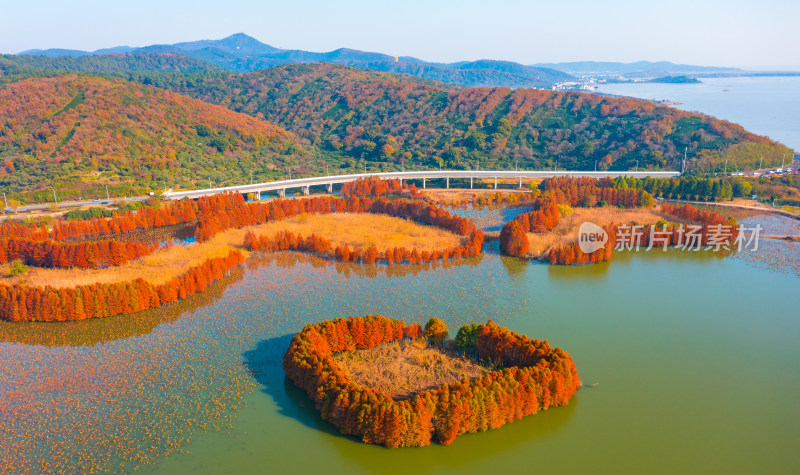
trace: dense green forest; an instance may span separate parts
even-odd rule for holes
[[[30,77],[50,76],[67,73],[98,74],[115,74],[121,77],[127,77],[127,73],[138,72],[169,72],[183,74],[189,74],[216,71],[223,71],[223,68],[201,60],[181,55],[145,54],[127,54],[115,55],[104,55],[72,57],[68,56],[51,57],[47,56],[32,56],[0,55],[0,84],[14,81]]]

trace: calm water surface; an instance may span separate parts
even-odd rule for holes
[[[491,245],[483,257],[431,267],[342,265],[289,252],[261,258],[180,308],[74,324],[0,325],[0,458],[4,471],[85,470],[91,468],[162,473],[259,472],[391,473],[428,472],[490,473],[527,470],[604,473],[633,472],[795,472],[800,471],[800,356],[796,274],[767,265],[754,267],[751,261],[684,252],[616,254],[612,263],[581,267],[554,267],[504,258]],[[391,450],[365,444],[341,435],[318,417],[307,397],[285,380],[280,362],[291,335],[309,323],[333,317],[376,313],[423,322],[433,315],[445,320],[453,332],[464,323],[491,319],[514,330],[562,346],[575,359],[582,381],[599,385],[581,389],[567,407],[551,409],[490,432],[461,436],[451,445]],[[798,254],[797,244],[779,243],[778,255]]]

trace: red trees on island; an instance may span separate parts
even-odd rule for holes
[[[454,215],[438,207],[418,201],[359,198],[342,199],[329,197],[321,197],[304,200],[294,200],[296,206],[279,208],[285,212],[284,217],[305,212],[325,213],[340,212],[368,212],[404,218],[443,228],[460,235],[469,237],[467,242],[459,246],[441,251],[422,251],[398,247],[379,252],[374,246],[366,249],[352,249],[347,246],[332,247],[329,241],[315,235],[305,237],[288,232],[280,232],[272,238],[248,233],[245,238],[245,246],[248,250],[259,251],[294,250],[305,251],[334,258],[341,261],[372,263],[380,261],[389,264],[405,262],[416,264],[441,260],[473,256],[480,253],[484,240],[483,232],[468,219]]]
[[[199,266],[191,269],[186,273],[160,285],[153,285],[141,279],[128,282],[79,286],[72,288],[32,287],[34,286],[0,284],[0,319],[11,321],[68,321],[127,314],[172,303],[203,290],[214,281],[221,278],[243,262],[242,253],[233,250],[228,256],[209,259]]]
[[[573,360],[560,348],[553,349],[546,341],[532,340],[489,322],[478,326],[475,353],[477,357],[502,365],[501,369],[477,378],[422,391],[409,400],[395,401],[388,395],[354,382],[332,357],[333,353],[371,347],[407,337],[418,338],[422,331],[419,325],[405,326],[404,322],[379,316],[352,317],[308,325],[294,337],[283,359],[283,366],[288,377],[309,395],[324,418],[344,433],[359,436],[365,442],[385,445],[391,447],[426,446],[433,440],[446,445],[452,442],[457,435],[496,428],[553,406],[565,405],[581,385]]]
[[[512,256],[518,257],[526,255],[529,250],[529,242],[524,230],[516,219],[510,222],[501,229],[500,237],[499,239],[500,247],[505,254]]]
[[[126,242],[114,240],[109,240],[92,242],[66,243],[48,240],[15,239],[0,239],[0,264],[18,259],[29,265],[48,268],[96,268],[120,265],[150,254],[160,246],[136,242]]]
[[[357,196],[373,196],[399,193],[404,189],[399,179],[382,179],[376,176],[370,176],[365,178],[359,178],[355,181],[346,183],[342,185],[341,194],[348,197]]]

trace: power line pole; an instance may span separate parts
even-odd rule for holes
[[[107,194],[107,200],[110,201],[110,196],[109,192],[108,187],[106,184],[105,186]]]
[[[51,188],[53,191],[55,204],[58,204],[58,202],[55,189],[56,188],[52,187]]]
[[[4,197],[5,207],[4,212],[9,208],[6,195],[6,192],[3,192]]]
[[[726,176],[727,174],[727,167],[728,159],[726,158],[724,170],[723,176]]]

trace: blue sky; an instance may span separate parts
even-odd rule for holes
[[[326,52],[341,46],[445,62],[486,58],[511,60],[523,63],[587,60],[610,61],[665,60],[684,63],[766,69],[800,69],[800,2],[793,0],[742,1],[738,0],[674,0],[669,2],[580,0],[538,2],[511,0],[490,1],[328,1],[293,0],[284,2],[227,0],[157,1],[74,0],[70,1],[0,0],[0,53],[15,53],[26,49],[55,47],[90,50],[119,45],[143,46],[151,44],[219,38],[241,31],[276,47]]]

